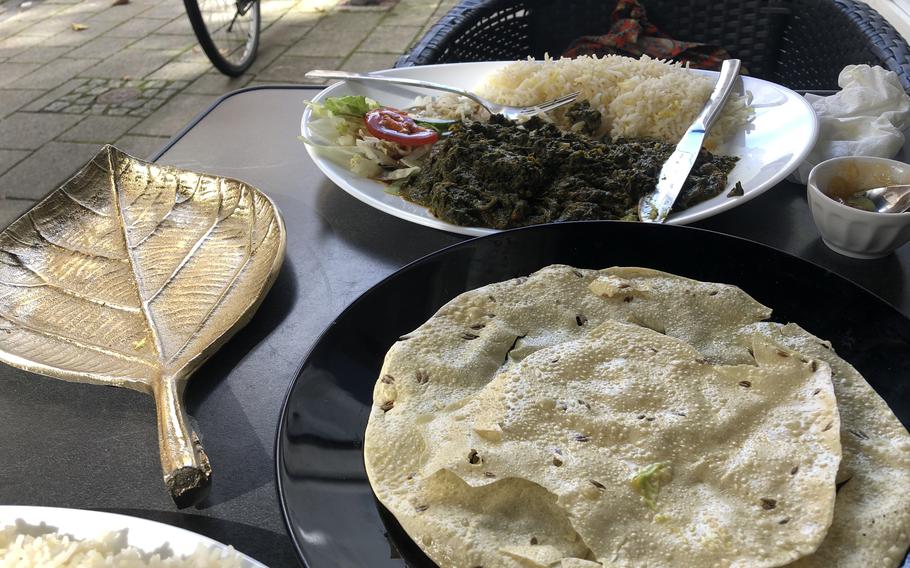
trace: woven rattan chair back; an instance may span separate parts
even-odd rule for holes
[[[845,65],[859,63],[876,64],[897,72],[906,90],[910,91],[910,49],[904,39],[876,12],[865,4],[847,0],[644,0],[650,18],[660,29],[678,39],[721,46],[744,63],[751,75],[774,81],[798,90],[837,89],[837,75]],[[396,66],[404,66],[471,61],[515,60],[531,56],[539,59],[546,53],[557,56],[578,36],[604,34],[610,27],[610,16],[615,6],[614,0],[464,0],[437,23]]]

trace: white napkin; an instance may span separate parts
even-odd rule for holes
[[[833,157],[856,155],[894,158],[903,146],[905,138],[903,132],[910,124],[910,98],[904,90],[896,74],[877,66],[861,65],[848,65],[840,73],[837,84],[843,89],[834,95],[825,97],[809,94],[804,95],[817,112],[819,123],[819,134],[817,142],[807,157],[792,176],[805,185],[810,171],[816,164]]]

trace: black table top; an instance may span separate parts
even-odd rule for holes
[[[200,508],[176,510],[164,488],[158,457],[153,398],[125,389],[78,385],[34,375],[6,366],[0,367],[0,504],[85,508],[128,514],[177,525],[222,541],[270,566],[294,566],[297,562],[282,520],[274,480],[274,444],[281,403],[305,356],[319,335],[348,304],[374,284],[411,261],[465,238],[408,223],[373,209],[344,193],[321,174],[296,138],[304,101],[317,91],[302,87],[264,87],[244,90],[224,97],[183,132],[157,157],[157,162],[243,179],[270,195],[284,215],[288,234],[286,261],[277,281],[252,321],[197,372],[187,387],[186,400],[214,469],[212,493]],[[882,260],[860,261],[840,256],[824,247],[810,218],[803,187],[784,182],[753,201],[695,226],[748,238],[794,254],[849,278],[910,315],[910,294],[904,286],[910,275],[910,246]]]

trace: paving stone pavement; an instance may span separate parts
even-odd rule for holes
[[[308,83],[302,76],[309,69],[326,68],[367,71],[390,67],[458,0],[386,0],[378,6],[347,6],[340,0],[261,0],[262,31],[257,61],[243,77],[229,78],[217,72],[200,51],[180,0],[134,0],[118,5],[112,0],[0,0],[0,228],[6,226],[65,180],[107,142],[140,157],[150,157],[188,122],[223,94],[250,85],[273,83]]]

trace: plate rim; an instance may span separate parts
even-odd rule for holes
[[[281,516],[298,560],[304,567],[313,568],[296,537],[285,495],[286,490],[282,478],[282,463],[285,456],[281,446],[285,436],[290,399],[297,386],[301,373],[318,347],[339,321],[346,316],[376,290],[403,273],[459,247],[467,247],[480,240],[504,238],[516,232],[555,230],[562,226],[606,224],[612,225],[627,224],[627,222],[614,220],[586,220],[528,226],[505,230],[457,242],[422,256],[402,266],[367,288],[349,303],[328,323],[309,347],[298,365],[282,399],[274,443],[275,482]],[[823,271],[826,277],[832,277],[872,297],[904,320],[910,322],[910,316],[904,313],[890,302],[869,289],[822,265],[771,245],[743,237],[709,229],[683,225],[639,224],[633,226],[650,227],[643,230],[686,231],[700,233],[710,238],[728,239],[758,246]],[[900,568],[910,568],[910,550],[905,562]]]
[[[135,530],[142,530],[143,526],[166,532],[160,545],[170,544],[171,539],[167,534],[175,534],[220,551],[225,551],[231,546],[196,532],[167,523],[136,516],[91,509],[25,505],[0,505],[0,523],[13,523],[19,518],[30,524],[41,523],[57,528],[59,532],[72,535],[67,523],[55,520],[55,516],[76,517],[73,521],[82,521],[81,517],[87,517],[86,521],[99,517],[107,519],[122,529]],[[233,549],[243,562],[244,568],[268,568],[267,566],[233,547]],[[130,541],[129,546],[138,548],[145,553],[152,553]],[[83,539],[89,537],[72,534],[77,538]],[[27,518],[33,515],[36,518]],[[176,555],[182,553],[175,551]]]
[[[739,206],[774,188],[801,165],[817,143],[820,128],[818,117],[813,107],[805,98],[789,88],[767,80],[741,74],[742,79],[774,89],[801,106],[811,124],[811,131],[806,145],[788,159],[786,168],[779,168],[759,187],[733,199],[723,202],[707,210],[690,213],[680,213],[670,216],[664,224],[675,225],[685,225],[712,217]],[[498,233],[504,230],[476,227],[466,227],[452,224],[431,216],[427,217],[391,205],[366,192],[356,188],[334,171],[322,166],[327,159],[319,155],[317,150],[308,143],[304,143],[307,154],[321,172],[333,183],[352,197],[373,208],[403,220],[423,226],[452,233],[473,236],[481,236]],[[493,69],[497,66],[503,66],[515,61],[486,61],[439,64],[377,70],[369,74],[409,77],[427,70],[480,67]],[[320,102],[348,83],[342,80],[327,86],[313,97],[311,101]],[[301,114],[299,131],[304,135],[307,130],[307,119],[311,112],[310,106],[306,106]],[[719,72],[706,70],[690,69],[696,73],[719,77]]]

